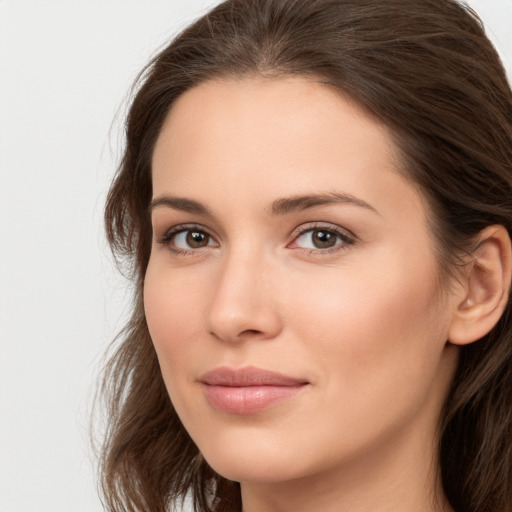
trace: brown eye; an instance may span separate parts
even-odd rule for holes
[[[210,236],[203,232],[190,230],[186,232],[186,244],[191,248],[199,248],[208,246]]]
[[[330,249],[335,250],[342,250],[355,243],[355,238],[350,235],[344,230],[335,226],[329,227],[318,226],[305,229],[297,236],[289,247],[304,249],[315,252],[316,251],[320,254],[323,252],[328,253]]]
[[[182,229],[166,235],[161,242],[166,245],[168,245],[171,250],[173,249],[179,251],[187,251],[205,248],[208,247],[217,247],[218,245],[212,237],[206,232],[196,228],[190,228],[188,229]]]
[[[338,236],[334,233],[326,230],[315,230],[311,232],[311,242],[315,248],[321,249],[334,247],[336,245]]]

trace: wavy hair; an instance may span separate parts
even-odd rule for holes
[[[441,269],[449,276],[458,267],[457,253],[470,250],[471,242],[484,227],[498,223],[512,233],[512,95],[505,71],[476,14],[466,5],[450,0],[226,0],[187,28],[153,59],[139,77],[126,122],[126,142],[124,154],[108,196],[105,212],[107,237],[117,259],[129,263],[135,288],[132,316],[113,347],[102,381],[108,422],[102,451],[101,479],[105,505],[110,512],[165,512],[187,494],[192,495],[196,512],[232,512],[241,510],[240,486],[221,477],[208,466],[178,419],[166,391],[144,316],[142,288],[150,251],[152,233],[147,208],[152,196],[151,157],[160,129],[175,100],[184,92],[208,80],[256,75],[275,77],[292,75],[310,77],[334,87],[390,127],[402,155],[403,173],[420,188],[430,207]],[[440,421],[439,461],[444,491],[455,512],[504,512],[512,510],[512,320],[510,300],[501,320],[490,333],[477,342],[461,348],[461,357]]]

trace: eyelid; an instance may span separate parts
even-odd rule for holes
[[[338,225],[328,222],[317,222],[305,223],[294,229],[290,236],[293,240],[286,246],[289,248],[306,251],[310,254],[318,253],[325,254],[345,250],[350,246],[355,244],[358,240],[355,234],[351,231]],[[343,243],[339,243],[332,247],[328,248],[314,248],[292,247],[296,240],[305,234],[316,230],[324,230],[333,233],[342,240]]]
[[[215,236],[211,233],[209,229],[202,225],[194,223],[177,224],[166,230],[164,234],[156,238],[158,243],[164,245],[172,252],[176,254],[189,254],[210,249],[215,246],[209,245],[204,247],[184,249],[172,245],[172,240],[178,235],[184,232],[191,231],[197,231],[206,234],[212,240],[215,242],[217,248],[220,245]]]
[[[311,221],[302,223],[291,232],[290,237],[295,237],[308,231],[319,229],[324,229],[332,231],[341,233],[349,238],[357,239],[357,237],[352,231],[347,228],[341,226],[332,222],[324,221]]]

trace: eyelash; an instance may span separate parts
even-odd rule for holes
[[[293,239],[291,243],[295,243],[299,238],[308,233],[312,233],[316,231],[322,231],[333,235],[342,241],[338,243],[332,247],[322,249],[304,248],[297,247],[296,250],[298,250],[309,255],[318,254],[325,255],[343,251],[348,249],[348,247],[354,245],[357,240],[355,236],[346,229],[342,229],[337,226],[331,224],[313,223],[315,224],[303,225],[296,232],[292,233]],[[289,247],[292,244],[288,244]]]
[[[343,230],[336,226],[331,224],[325,224],[313,223],[315,224],[303,225],[291,234],[293,238],[292,242],[286,245],[289,247],[301,237],[308,233],[312,233],[316,231],[323,231],[333,235],[341,241],[332,247],[323,249],[319,248],[305,248],[297,247],[293,249],[309,255],[318,254],[324,255],[347,250],[349,246],[354,245],[357,241],[355,236],[347,230]],[[181,249],[172,244],[172,241],[180,234],[188,232],[196,232],[201,233],[214,240],[213,236],[208,233],[203,226],[194,224],[185,224],[176,226],[167,231],[157,242],[167,247],[173,254],[187,256],[198,254],[202,249],[207,249],[212,246],[207,246],[199,248]]]
[[[208,246],[201,248],[197,248],[183,249],[175,246],[172,243],[176,236],[182,233],[191,232],[196,232],[204,234],[211,239],[214,238],[202,226],[194,224],[187,224],[185,225],[179,225],[172,228],[165,233],[158,241],[161,244],[167,247],[173,254],[180,255],[184,255],[184,256],[197,254],[199,250],[208,248]]]

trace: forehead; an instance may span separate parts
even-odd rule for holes
[[[302,138],[310,141],[306,149],[318,147],[324,141],[327,147],[337,136],[352,144],[363,142],[359,136],[363,132],[366,139],[365,150],[391,158],[397,153],[388,128],[382,123],[364,113],[350,98],[343,96],[332,87],[305,78],[247,79],[209,81],[191,89],[178,98],[167,117],[159,137],[154,156],[157,163],[159,154],[163,152],[165,157],[178,157],[189,149],[189,141],[194,141],[196,151],[215,149],[217,154],[228,149],[230,153],[236,153],[238,149],[246,154],[251,149],[256,150],[262,159],[261,149],[281,153]],[[325,136],[327,131],[332,135],[328,140]],[[354,152],[361,149],[359,143]],[[340,124],[346,125],[343,130]]]
[[[267,203],[278,197],[321,191],[348,193],[357,196],[370,203],[388,199],[389,206],[401,207],[400,202],[421,201],[414,187],[399,172],[399,152],[386,125],[367,114],[352,101],[326,85],[304,78],[281,78],[277,79],[249,79],[205,82],[183,94],[172,107],[157,141],[153,157],[153,177],[154,195],[165,193],[188,196],[193,193],[199,201],[212,201],[216,197],[227,197],[241,208],[256,195]]]

